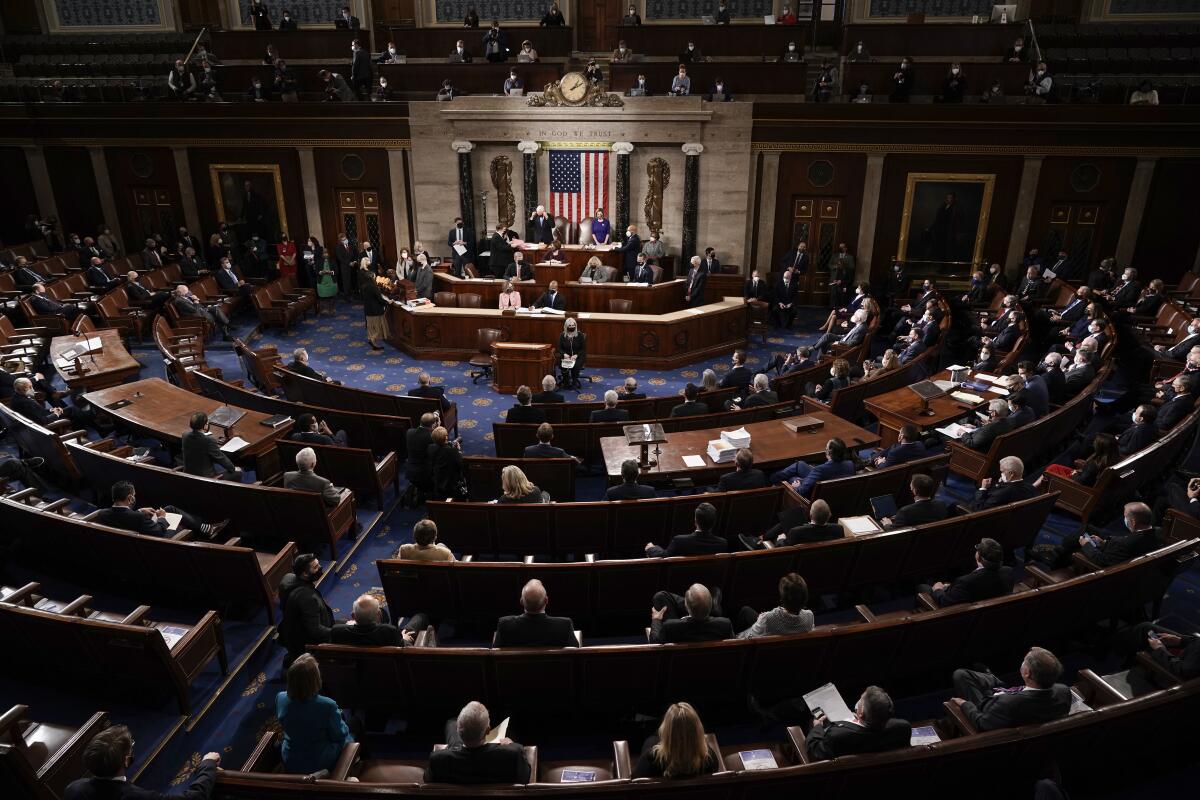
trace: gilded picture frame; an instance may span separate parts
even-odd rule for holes
[[[984,249],[995,185],[996,174],[947,173],[921,173],[908,173],[896,259],[907,263],[977,267],[984,263]]]
[[[210,164],[209,172],[218,220],[227,222],[233,229],[240,224],[246,225],[242,239],[255,232],[270,242],[277,241],[280,232],[289,234],[285,197],[282,186],[280,165],[274,164]],[[245,219],[241,193],[247,180],[251,183],[253,189],[264,200],[265,212],[260,222]]]

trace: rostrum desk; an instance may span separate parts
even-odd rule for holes
[[[554,346],[547,344],[508,342],[493,342],[492,349],[493,375],[493,388],[503,394],[514,394],[521,385],[532,387],[539,386],[543,377],[554,372]]]

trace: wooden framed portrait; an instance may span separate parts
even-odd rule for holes
[[[218,220],[226,221],[241,242],[256,234],[269,242],[278,242],[280,232],[289,233],[279,165],[266,164],[211,164],[209,169]]]
[[[995,181],[995,174],[929,173],[910,173],[907,179],[898,249],[899,259],[909,264],[924,264],[935,268],[956,267],[973,268],[983,263],[983,249],[987,231]]]

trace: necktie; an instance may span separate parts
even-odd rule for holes
[[[1026,687],[1022,686],[1017,686],[1013,687],[997,687],[994,691],[995,694],[1011,694],[1020,693]]]

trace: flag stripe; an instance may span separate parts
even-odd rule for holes
[[[551,210],[554,215],[565,217],[574,223],[594,215],[596,210],[607,206],[609,171],[609,155],[607,151],[563,151],[553,150],[550,154],[550,172]]]

